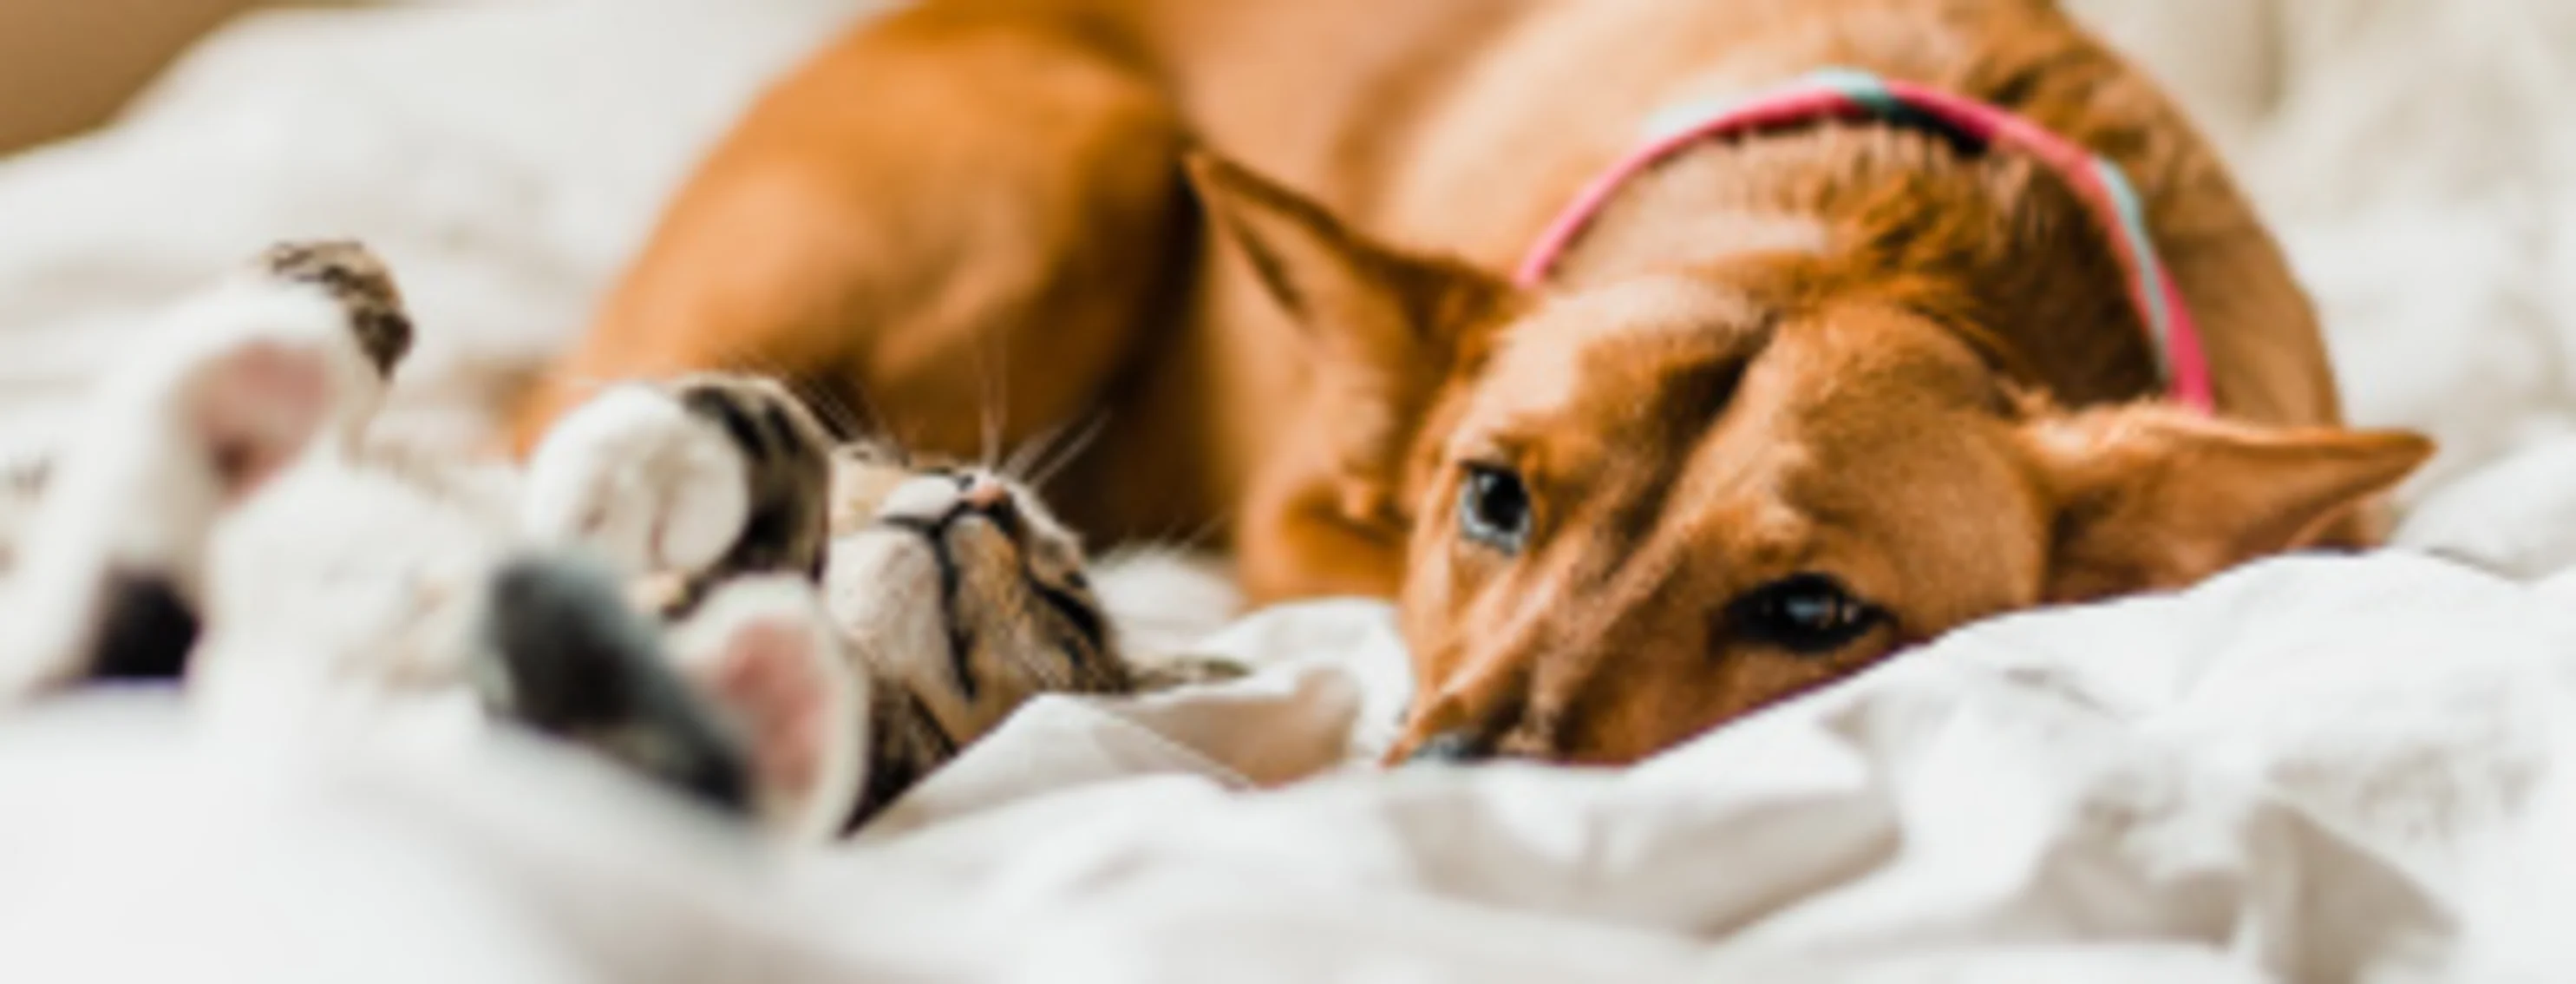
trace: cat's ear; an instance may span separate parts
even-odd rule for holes
[[[801,840],[822,842],[839,836],[853,816],[866,776],[872,685],[845,653],[811,583],[795,576],[736,579],[718,588],[674,636],[671,655],[682,676],[724,713],[747,748],[758,811],[765,822]]]

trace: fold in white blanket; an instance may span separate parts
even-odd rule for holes
[[[2576,800],[2576,580],[2524,585],[2419,556],[2269,562],[2186,595],[1995,622],[1625,773],[1510,767],[1380,772],[1368,765],[1406,697],[1404,659],[1384,608],[1356,601],[1266,612],[1208,645],[1265,668],[1228,688],[1122,702],[1044,701],[922,788],[862,844],[789,858],[742,843],[582,760],[529,744],[442,754],[358,741],[280,747],[195,727],[160,697],[103,698],[0,727],[0,980],[490,981],[1209,980],[2576,980]],[[61,431],[57,400],[113,354],[130,321],[272,238],[357,233],[402,269],[426,334],[403,405],[417,439],[470,442],[487,396],[563,341],[701,145],[767,74],[863,6],[859,0],[687,4],[600,0],[273,16],[219,40],[115,131],[0,168],[0,438],[38,443]],[[2545,0],[2083,0],[2201,107],[2276,217],[2326,309],[2358,418],[2432,429],[2454,445],[2407,527],[2410,541],[2527,574],[2576,558],[2576,458],[2563,434],[2576,310],[2553,271],[2570,263],[2567,132],[2548,117],[2576,20]]]
[[[1859,680],[1623,772],[1508,767],[1377,772],[1341,761],[1383,739],[1386,710],[1365,700],[1403,661],[1381,608],[1352,602],[1258,616],[1214,644],[1267,670],[1210,695],[1035,706],[922,789],[882,831],[825,857],[766,855],[648,804],[589,763],[511,749],[429,760],[367,747],[258,747],[183,731],[156,704],[67,708],[0,741],[10,836],[0,842],[0,925],[12,928],[0,965],[7,978],[319,980],[1067,979],[1137,981],[1806,979],[1811,980],[2557,980],[2576,956],[2557,918],[2576,897],[2569,721],[2576,721],[2576,582],[2523,588],[2430,560],[2285,560],[2236,574],[2189,596],[2008,620],[1970,631]],[[1321,778],[1267,793],[1251,787],[1312,772]]]

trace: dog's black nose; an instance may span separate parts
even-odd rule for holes
[[[1492,743],[1482,735],[1464,730],[1454,730],[1437,734],[1415,748],[1405,761],[1407,765],[1435,764],[1458,765],[1480,762],[1493,757]]]

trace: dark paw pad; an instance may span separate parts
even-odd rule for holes
[[[109,576],[94,646],[88,661],[92,680],[114,682],[172,681],[185,675],[187,660],[201,632],[200,618],[167,576],[122,573]]]
[[[492,580],[484,630],[487,647],[499,660],[505,691],[491,695],[506,715],[544,733],[592,748],[668,786],[731,813],[748,814],[753,806],[749,762],[740,739],[669,667],[658,629],[625,602],[613,578],[601,568],[561,558],[539,556],[508,563]]]

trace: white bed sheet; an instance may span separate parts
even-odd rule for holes
[[[2576,874],[2569,843],[2576,583],[2523,587],[2429,559],[2267,563],[2188,596],[2003,621],[1624,773],[1511,767],[1376,774],[1337,762],[1384,733],[1365,678],[1401,672],[1382,609],[1359,602],[1258,615],[1219,647],[1273,667],[1220,694],[1128,703],[1052,701],[1033,708],[922,789],[884,831],[826,855],[761,854],[652,803],[585,762],[512,747],[438,757],[350,743],[282,749],[190,730],[165,704],[73,706],[1,730],[0,977],[16,980],[706,980],[1527,981],[1616,979],[2342,981],[2561,980],[2576,962],[2563,926]],[[1313,781],[1262,792],[1257,782],[1311,771]]]
[[[1267,667],[1226,690],[1133,702],[1045,701],[925,787],[869,842],[819,857],[763,854],[657,806],[584,763],[517,746],[438,756],[360,741],[285,749],[200,731],[150,697],[67,708],[0,728],[0,980],[1323,980],[2562,980],[2576,975],[2576,943],[2561,930],[2575,880],[2576,764],[2576,582],[2517,583],[2415,555],[2265,564],[2181,597],[2017,618],[1974,630],[1862,679],[1622,773],[1507,768],[1379,774],[1362,766],[1405,697],[1402,655],[1382,606],[1340,602],[1260,614],[1211,645]],[[361,234],[401,268],[427,331],[399,413],[423,439],[471,443],[489,394],[567,337],[701,145],[769,72],[869,3],[566,1],[267,16],[217,40],[113,131],[0,167],[0,447],[40,447],[65,425],[57,407],[149,311],[272,237]],[[2533,576],[2576,558],[2576,442],[2568,439],[2570,173],[2546,96],[2569,89],[2547,52],[2576,39],[2576,21],[2545,0],[2083,0],[2202,108],[2274,215],[2325,306],[2357,418],[2431,429],[2451,444],[2438,473],[2410,491],[2409,542]]]

